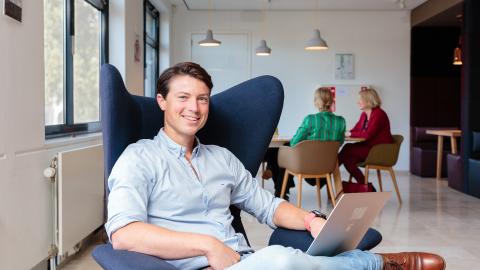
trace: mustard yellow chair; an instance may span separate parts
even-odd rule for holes
[[[280,197],[283,198],[288,180],[289,175],[293,175],[297,177],[298,181],[298,196],[297,203],[298,207],[301,207],[302,194],[302,183],[305,178],[316,178],[317,197],[319,206],[321,201],[320,194],[320,178],[327,178],[327,187],[328,193],[334,207],[336,205],[336,201],[333,191],[331,174],[333,173],[337,165],[337,156],[340,143],[336,141],[329,141],[307,140],[299,143],[293,147],[285,146],[280,146],[278,156],[278,163],[280,168],[285,168],[285,172],[282,184],[282,188]]]
[[[398,187],[393,166],[395,166],[398,160],[399,152],[402,143],[404,139],[402,135],[393,135],[394,143],[392,144],[379,144],[372,147],[365,161],[357,165],[365,168],[365,183],[368,183],[369,175],[369,170],[372,169],[376,170],[379,186],[380,191],[383,191],[382,180],[380,171],[383,170],[387,171],[390,173],[399,203],[402,203],[401,196]],[[352,178],[350,174],[350,182]]]

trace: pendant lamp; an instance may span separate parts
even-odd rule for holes
[[[259,56],[267,56],[271,54],[271,48],[268,47],[266,41],[261,39],[260,44],[256,49],[256,55]]]
[[[305,50],[324,50],[328,49],[328,46],[325,40],[321,37],[320,32],[318,29],[315,29],[313,33],[313,37],[309,40],[307,42],[305,48]]]
[[[202,46],[208,46],[210,47],[215,46],[219,46],[221,43],[221,41],[217,40],[214,39],[213,36],[212,30],[208,29],[206,33],[206,37],[205,39],[198,42],[199,45]]]
[[[209,27],[206,33],[206,35],[205,39],[198,42],[199,45],[202,46],[211,47],[218,46],[222,43],[220,42],[222,41],[216,40],[213,38],[213,34],[211,28],[212,22],[211,24],[212,10],[212,0],[209,0],[209,8],[208,21]]]

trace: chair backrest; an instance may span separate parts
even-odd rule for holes
[[[341,142],[336,141],[306,140],[299,143],[293,147],[283,146],[279,147],[278,161],[279,167],[284,168],[294,173],[317,175],[329,173],[334,171],[336,165],[338,150]]]
[[[392,135],[394,142],[393,144],[380,144],[373,146],[370,150],[365,162],[366,165],[376,165],[380,166],[391,167],[395,165],[398,160],[399,153],[401,145],[404,139],[402,135]]]
[[[271,76],[262,76],[247,81],[215,95],[211,99],[209,118],[205,126],[197,135],[203,144],[214,144],[227,148],[244,164],[245,168],[255,175],[268,146],[279,120],[283,106],[284,93],[282,85],[279,80]],[[107,179],[115,162],[128,145],[142,139],[152,139],[164,124],[163,114],[154,98],[131,95],[126,89],[121,75],[114,66],[106,64],[102,66],[100,78],[101,106],[101,116],[103,135],[105,174]],[[241,223],[234,220],[233,225],[236,230],[245,234]],[[240,213],[232,211],[235,217]],[[108,188],[106,184],[107,195],[108,197]]]

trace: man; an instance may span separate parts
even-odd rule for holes
[[[417,263],[427,263],[433,269],[443,269],[443,259],[433,254],[410,253],[399,256],[374,254],[369,252],[352,251],[333,257],[311,257],[298,250],[276,246],[271,246],[254,253],[247,244],[243,235],[235,232],[231,226],[232,218],[228,205],[233,204],[255,216],[259,221],[273,228],[277,226],[299,230],[310,229],[312,236],[316,236],[326,221],[292,205],[262,189],[238,159],[226,149],[212,145],[204,145],[194,136],[207,122],[212,84],[209,74],[195,63],[180,63],[162,73],[157,83],[157,101],[164,114],[164,126],[153,140],[142,140],[127,147],[114,166],[108,181],[110,192],[108,206],[108,220],[105,226],[114,248],[140,252],[160,257],[180,269],[314,269],[322,267],[330,269],[390,269],[402,260],[413,260]],[[407,261],[407,267],[397,269],[423,269],[410,267],[411,262]]]

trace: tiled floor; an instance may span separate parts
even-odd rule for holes
[[[394,194],[375,222],[373,226],[383,234],[383,242],[373,250],[377,252],[416,251],[426,251],[440,254],[447,260],[447,269],[476,269],[480,263],[480,258],[478,248],[480,244],[480,199],[469,196],[449,188],[446,181],[437,181],[432,178],[421,178],[405,173],[398,173],[397,177],[403,201],[403,205],[399,205]],[[244,213],[243,222],[253,247],[257,249],[266,246],[271,230],[267,226],[258,224],[256,219]],[[91,247],[87,247],[61,269],[77,270],[82,269],[101,269],[90,257]],[[317,208],[315,188],[304,184],[302,208],[313,209]],[[327,202],[326,190],[322,189],[322,211],[331,211],[331,204]],[[382,175],[385,190],[393,190],[389,175]],[[296,189],[291,189],[292,202],[296,203]],[[274,190],[271,181],[266,181],[266,190]],[[375,179],[373,184],[377,184]]]

